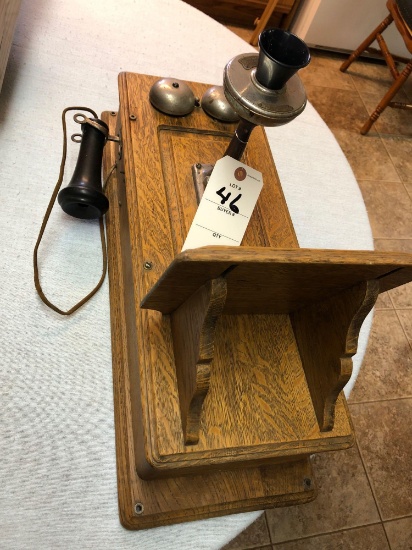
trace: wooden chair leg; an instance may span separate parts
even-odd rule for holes
[[[385,59],[387,65],[390,71],[393,78],[396,79],[399,77],[399,73],[397,69],[393,58],[382,35],[378,33],[376,38],[381,51]]]
[[[266,26],[279,0],[269,0],[267,5],[262,15],[258,21],[249,43],[254,46],[257,46],[258,37],[261,32]]]
[[[395,81],[378,105],[375,110],[370,116],[362,128],[360,132],[363,135],[365,135],[376,121],[384,110],[388,105],[394,96],[399,90],[402,86],[412,71],[412,58]]]
[[[380,24],[361,44],[340,67],[340,71],[345,72],[355,59],[357,59],[364,50],[369,47],[372,42],[376,39],[377,35],[382,33],[392,22],[393,18],[391,14],[388,15]]]

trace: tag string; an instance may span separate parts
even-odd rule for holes
[[[92,114],[94,118],[98,118],[96,113],[92,109],[85,107],[66,107],[62,113],[63,141],[63,148],[59,176],[47,208],[39,233],[34,250],[33,256],[34,278],[34,282],[37,292],[41,299],[49,308],[62,315],[70,315],[78,309],[92,297],[99,290],[103,283],[107,272],[107,256],[105,232],[103,217],[99,218],[100,235],[103,261],[102,269],[102,273],[99,281],[90,293],[69,309],[65,311],[60,309],[47,299],[43,291],[40,282],[38,263],[38,250],[48,221],[59,191],[62,184],[67,153],[67,141],[66,112],[75,110],[86,111]],[[114,164],[108,174],[103,186],[103,192],[109,180],[117,165]]]

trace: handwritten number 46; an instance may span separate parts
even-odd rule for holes
[[[231,191],[225,195],[224,192],[226,188],[227,187],[223,187],[216,192],[222,199],[221,202],[222,206],[223,205],[228,201],[231,195]],[[229,208],[235,213],[239,213],[239,209],[236,205],[235,203],[241,198],[242,194],[239,194],[238,196],[229,203]]]

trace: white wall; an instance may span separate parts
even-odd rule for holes
[[[292,31],[302,38],[311,46],[321,46],[349,50],[355,49],[387,15],[386,0],[305,0],[292,27]],[[394,23],[383,34],[391,53],[406,57],[411,57]],[[372,46],[378,48],[376,41]]]

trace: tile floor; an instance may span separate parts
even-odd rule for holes
[[[266,511],[257,521],[226,546],[225,550],[263,549],[268,550],[333,550],[338,549],[369,550],[412,550],[412,283],[381,296],[377,302],[371,336],[361,372],[349,402],[357,437],[357,445],[350,450],[316,456],[314,465],[319,491],[317,499],[310,504]],[[359,129],[389,86],[391,78],[385,65],[357,61],[345,75],[338,70],[343,58],[336,55],[314,52],[311,64],[300,73],[305,85],[309,99],[332,131],[348,159],[360,186],[368,212],[377,250],[412,251],[412,111],[386,110],[367,136],[360,136]],[[412,77],[398,98],[412,100]],[[251,31],[230,28],[247,40]]]

